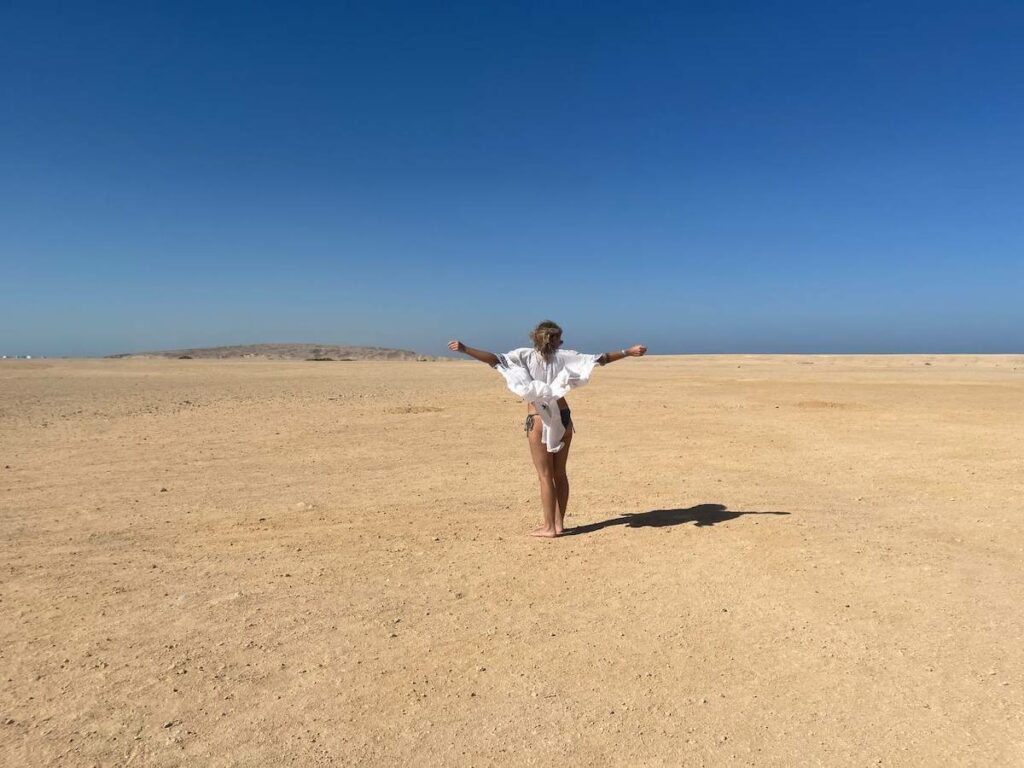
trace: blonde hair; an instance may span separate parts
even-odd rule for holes
[[[534,344],[534,348],[545,357],[552,355],[557,349],[556,340],[560,338],[562,334],[562,328],[552,321],[548,320],[544,320],[537,325],[530,333],[530,338]]]

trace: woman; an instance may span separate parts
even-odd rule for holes
[[[544,523],[530,533],[534,536],[552,538],[562,534],[569,495],[569,482],[565,471],[573,433],[571,412],[564,396],[570,389],[586,384],[596,364],[601,366],[629,357],[639,357],[647,352],[646,346],[638,344],[628,348],[595,356],[562,349],[562,329],[553,321],[543,321],[529,334],[534,348],[519,348],[502,355],[472,348],[457,340],[449,341],[448,349],[466,354],[497,369],[505,378],[510,390],[527,401],[526,429],[532,459],[538,475]]]

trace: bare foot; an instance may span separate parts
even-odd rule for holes
[[[546,538],[554,538],[558,536],[558,532],[554,529],[543,526],[540,526],[529,533],[530,536]]]

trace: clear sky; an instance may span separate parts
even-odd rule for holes
[[[1024,347],[1024,8],[1022,2],[531,2],[58,2],[13,0],[0,9],[0,354],[74,355],[269,341],[384,345],[440,354],[451,336],[488,349],[522,346],[533,323],[548,317],[565,326],[567,345],[592,352],[643,341],[655,352],[1022,352]]]

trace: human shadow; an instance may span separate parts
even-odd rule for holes
[[[689,508],[661,509],[638,513],[624,513],[618,517],[565,529],[563,536],[579,535],[593,532],[609,527],[621,525],[633,528],[650,527],[665,527],[693,523],[697,527],[711,526],[747,515],[789,515],[789,512],[777,511],[747,511],[729,510],[723,504],[701,504]]]

